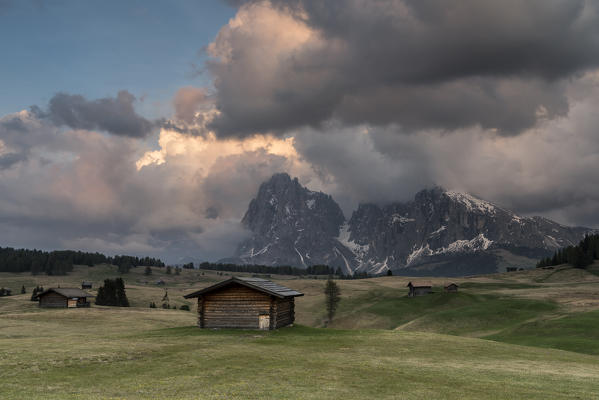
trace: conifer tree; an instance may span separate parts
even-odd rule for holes
[[[324,290],[327,313],[328,318],[327,325],[332,322],[334,316],[340,299],[340,290],[337,284],[332,280],[328,279]]]

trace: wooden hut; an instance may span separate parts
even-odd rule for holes
[[[451,283],[443,287],[446,292],[451,292],[453,293],[458,292],[458,285],[455,283]]]
[[[86,300],[89,298],[96,297],[78,288],[51,288],[36,295],[40,307],[51,308],[71,308],[90,307],[90,303]]]
[[[92,289],[93,284],[92,283],[91,281],[82,281],[81,288],[82,289]]]
[[[432,284],[429,282],[422,282],[410,281],[407,286],[409,288],[409,292],[408,297],[410,297],[421,296],[426,295],[432,292]]]
[[[293,324],[295,315],[294,308],[294,298],[304,294],[267,280],[258,278],[233,277],[227,280],[184,296],[186,298],[198,298],[198,327],[203,328],[234,328],[270,330]]]

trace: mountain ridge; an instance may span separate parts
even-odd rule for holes
[[[357,271],[380,275],[388,270],[404,275],[427,275],[440,274],[450,276],[498,272],[509,266],[532,267],[538,258],[548,255],[556,249],[577,243],[585,233],[594,232],[591,228],[565,226],[542,217],[523,217],[508,209],[469,194],[448,190],[439,186],[419,191],[409,202],[393,202],[382,205],[362,202],[347,220],[338,205],[330,195],[309,190],[285,173],[278,173],[262,184],[242,220],[242,224],[252,232],[251,237],[240,244],[234,257],[225,261],[247,264],[288,265],[303,267],[316,264],[326,264],[339,268],[347,275]]]

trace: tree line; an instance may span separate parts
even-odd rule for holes
[[[30,272],[34,275],[40,274],[55,275],[65,275],[72,271],[74,265],[84,265],[91,266],[104,263],[115,265],[119,268],[119,272],[124,273],[128,272],[130,268],[142,265],[147,265],[161,267],[166,265],[159,259],[145,257],[141,258],[139,257],[123,255],[119,256],[109,257],[98,252],[94,253],[68,250],[54,251],[49,252],[40,250],[16,249],[8,247],[4,248],[0,247],[0,272],[12,272],[16,273],[25,272]]]
[[[352,275],[344,275],[340,268],[336,269],[327,265],[313,265],[306,268],[301,268],[284,265],[285,266],[273,266],[254,264],[243,265],[226,263],[218,263],[202,262],[198,267],[204,270],[236,272],[245,273],[274,274],[300,276],[313,275],[319,275],[336,276],[341,279],[362,279],[370,277],[366,272],[357,272]]]
[[[576,246],[570,246],[557,250],[552,256],[541,259],[537,264],[537,268],[541,268],[549,266],[554,266],[567,263],[579,268],[583,268],[591,264],[596,260],[599,259],[599,234],[592,235],[585,235],[584,239]]]

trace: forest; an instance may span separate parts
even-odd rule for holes
[[[537,268],[541,268],[549,266],[554,266],[567,263],[575,267],[582,268],[592,264],[595,260],[599,259],[599,234],[592,235],[586,235],[577,246],[570,246],[557,250],[552,257],[543,258],[537,263]]]
[[[40,274],[55,275],[65,275],[72,271],[74,265],[86,265],[91,267],[98,264],[112,264],[117,266],[120,273],[124,273],[128,272],[130,268],[138,266],[147,266],[164,267],[165,265],[160,259],[145,257],[140,258],[135,256],[121,255],[110,257],[97,252],[93,253],[69,250],[51,251],[49,252],[40,250],[16,249],[8,247],[4,248],[0,247],[0,272],[30,272],[34,275]]]

